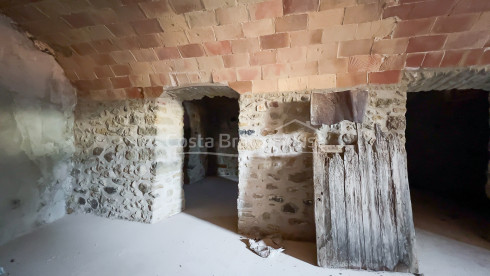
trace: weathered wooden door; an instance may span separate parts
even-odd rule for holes
[[[315,145],[314,152],[314,168],[315,208],[318,264],[324,267],[395,271],[417,273],[418,267],[414,252],[415,238],[407,174],[406,153],[403,143],[394,135],[386,136],[376,127],[376,141],[369,143],[363,139],[361,124],[357,124],[358,137],[357,144],[341,146]]]

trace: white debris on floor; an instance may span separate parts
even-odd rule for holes
[[[270,236],[260,240],[252,239],[248,239],[250,249],[263,258],[266,258],[273,257],[284,251],[284,248],[281,247],[282,242],[282,238],[278,236]]]

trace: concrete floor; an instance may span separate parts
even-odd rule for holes
[[[110,220],[90,215],[70,215],[0,247],[0,264],[11,276],[36,275],[42,276],[71,275],[116,275],[120,276],[131,275],[277,275],[283,276],[290,275],[409,275],[407,274],[370,272],[324,269],[316,266],[315,244],[289,241],[285,243],[286,251],[273,259],[263,259],[248,250],[236,232],[237,215],[236,210],[237,187],[235,182],[219,178],[212,178],[186,186],[187,210],[162,222],[150,225],[117,220]],[[424,228],[417,228],[417,250],[421,271],[426,275],[469,275],[473,276],[490,275],[490,244],[468,228],[456,225],[462,222],[449,213],[448,209],[427,211],[423,204],[414,205],[415,224]]]

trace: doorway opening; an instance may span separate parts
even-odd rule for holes
[[[411,191],[415,226],[436,233],[461,241],[490,249],[490,201],[485,192],[487,180],[489,132],[489,104],[488,100],[489,92],[482,90],[447,90],[441,91],[414,92],[407,94],[407,114],[406,144],[408,167],[408,174]]]
[[[207,97],[197,100],[183,101],[184,113],[184,163],[183,167],[184,179],[184,189],[186,200],[186,212],[236,232],[238,218],[237,214],[238,180],[238,123],[239,107],[237,98],[219,97]]]

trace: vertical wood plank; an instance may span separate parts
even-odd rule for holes
[[[353,146],[345,146],[344,160],[345,172],[345,194],[346,212],[347,226],[348,248],[348,258],[349,268],[361,268],[362,264],[361,253],[361,240],[363,240],[361,232],[362,218],[361,212],[362,210],[360,194],[360,177],[358,157]]]
[[[361,218],[362,222],[361,231],[362,238],[361,243],[361,250],[362,268],[366,269],[374,267],[373,260],[373,252],[371,224],[369,201],[369,188],[371,184],[369,180],[369,173],[368,160],[364,136],[361,131],[362,125],[360,124],[356,124],[358,139],[357,143],[358,149],[358,153],[360,180],[361,211]]]
[[[317,257],[318,265],[322,267],[328,267],[328,262],[332,257],[331,250],[332,246],[331,235],[325,235],[331,232],[330,215],[330,207],[328,195],[328,184],[326,172],[328,171],[328,160],[322,152],[318,150],[318,145],[315,143],[313,158],[314,177],[315,211],[316,230],[317,252]]]
[[[377,211],[380,217],[381,224],[381,231],[382,265],[388,270],[392,270],[396,265],[398,259],[397,242],[397,238],[396,234],[392,192],[391,166],[389,158],[388,144],[379,127],[376,125],[376,137],[375,150],[377,181]]]
[[[339,154],[334,154],[329,163],[328,180],[328,185],[330,190],[329,197],[330,195],[331,211],[332,236],[333,244],[333,252],[336,253],[333,263],[337,264],[337,267],[344,268],[348,268],[348,259],[347,226],[345,204],[344,175],[344,166],[343,161]]]
[[[396,230],[398,242],[397,246],[399,258],[398,267],[394,270],[401,271],[410,271],[416,273],[418,272],[418,263],[415,256],[415,233],[412,214],[410,194],[408,182],[406,151],[404,150],[404,146],[398,137],[395,136],[389,140],[392,169],[393,186],[395,198],[396,226]]]

